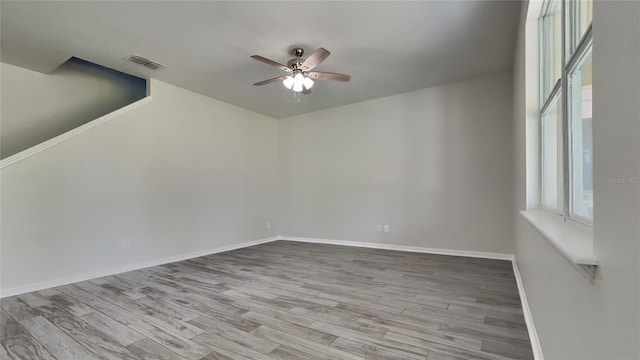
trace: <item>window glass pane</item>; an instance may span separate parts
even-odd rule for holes
[[[586,31],[587,27],[592,23],[593,15],[593,0],[581,0],[581,10],[580,33],[580,37],[582,37]]]
[[[593,147],[592,124],[592,61],[590,53],[582,63],[570,76],[570,92],[569,96],[571,157],[571,202],[572,214],[593,220]]]
[[[558,92],[553,100],[547,108],[542,116],[542,205],[558,212],[562,212],[563,205],[562,191],[563,185],[561,180],[563,175],[562,164],[562,141],[561,130],[562,108],[560,98],[561,92]]]
[[[540,18],[541,34],[540,48],[541,56],[541,84],[542,92],[541,103],[544,104],[551,93],[556,81],[561,78],[562,64],[562,29],[561,6],[559,1],[550,1],[548,9],[544,16]]]
[[[553,67],[551,89],[554,86],[558,79],[560,79],[562,75],[562,27],[561,6],[560,1],[557,1],[554,7],[552,16],[553,22],[552,44],[549,44],[553,47],[552,51],[551,62],[551,66]]]
[[[566,59],[568,63],[570,58],[574,52],[592,21],[593,15],[593,0],[569,0],[566,4],[565,22],[566,26]]]
[[[565,2],[565,61],[569,62],[570,57],[574,50],[576,45],[576,40],[575,40],[577,31],[575,30],[576,20],[575,11],[576,13],[576,8],[575,4],[576,0],[569,0]]]

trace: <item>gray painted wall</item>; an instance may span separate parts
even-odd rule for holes
[[[454,83],[284,119],[280,121],[281,233],[290,236],[345,240],[460,250],[508,253],[514,252],[513,208],[512,109],[512,78],[509,72]],[[377,233],[377,224],[390,225],[390,233]]]
[[[266,229],[266,223],[276,217],[277,142],[278,130],[277,120],[160,82],[151,80],[153,100],[82,134],[2,169],[1,174],[1,283],[3,289],[129,266],[153,260],[266,238],[276,234],[276,228]],[[130,249],[123,246],[125,241],[130,242]]]
[[[99,66],[76,58],[72,58],[50,74],[44,74],[0,62],[2,101],[0,131],[0,156],[4,158],[36,145],[142,98],[146,96],[146,81],[142,79]]]

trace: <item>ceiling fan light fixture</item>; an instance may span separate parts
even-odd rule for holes
[[[289,76],[287,76],[283,81],[283,85],[288,89],[292,89],[293,85],[294,85],[294,81],[293,77]]]
[[[272,66],[276,67],[286,72],[287,74],[255,83],[254,86],[260,86],[282,81],[283,85],[288,89],[297,93],[308,94],[315,83],[314,79],[339,81],[346,82],[350,80],[351,75],[329,72],[325,72],[311,71],[329,56],[331,52],[321,47],[305,59],[301,58],[304,52],[302,48],[295,48],[292,52],[296,57],[288,61],[285,65],[258,55],[252,55],[251,58]]]

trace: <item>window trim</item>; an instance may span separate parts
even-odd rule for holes
[[[544,101],[550,97],[558,79],[553,79],[553,73],[555,69],[555,63],[553,63],[555,53],[554,34],[556,30],[560,30],[561,43],[560,55],[561,57],[561,73],[564,68],[563,46],[564,22],[562,18],[564,0],[545,0],[542,6],[541,15],[538,19],[539,53],[539,92],[540,106],[542,107]],[[560,29],[555,28],[551,11],[559,8],[559,15],[561,19]]]
[[[569,37],[567,35],[567,15],[569,6],[568,2],[573,0],[564,0],[562,3],[562,58],[562,72],[561,76],[563,83],[567,85],[563,91],[562,95],[563,103],[562,115],[563,131],[562,135],[563,139],[563,152],[562,157],[565,165],[563,168],[563,211],[563,221],[566,223],[569,218],[568,216],[570,204],[571,185],[570,174],[570,159],[571,157],[569,139],[569,120],[568,116],[569,110],[569,97],[568,74],[566,66],[568,62],[567,55],[568,43],[573,43],[574,27],[571,27]],[[570,23],[576,23],[572,19]],[[573,14],[568,15],[573,18]]]
[[[546,111],[553,101],[558,92],[562,90],[562,83],[561,79],[558,79],[555,84],[551,91],[549,96],[545,101],[541,109],[540,110],[539,115],[542,116]]]
[[[591,51],[593,46],[592,25],[590,24],[586,30],[580,42],[571,57],[566,64],[567,64],[564,70],[567,74],[573,72],[581,63],[585,56]]]
[[[580,66],[587,55],[591,53],[593,45],[592,28],[592,22],[588,25],[579,39],[580,25],[577,13],[581,6],[580,0],[544,0],[538,21],[539,47],[539,91],[540,99],[539,126],[540,136],[539,143],[540,148],[539,201],[539,207],[553,214],[562,216],[564,222],[575,222],[593,228],[593,220],[573,213],[572,200],[573,195],[572,176],[572,158],[571,127],[569,103],[570,92],[569,76]],[[561,213],[556,209],[549,208],[543,204],[543,179],[544,173],[543,158],[542,117],[558,95],[558,91],[561,91],[560,98],[562,109],[561,129],[562,173],[557,185],[562,187]],[[561,27],[561,77],[555,81],[554,86],[547,96],[549,78],[554,70],[553,57],[548,55],[553,53],[553,26],[551,22],[550,11],[560,5]]]

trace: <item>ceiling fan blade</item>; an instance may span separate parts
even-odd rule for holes
[[[255,86],[259,86],[269,84],[275,82],[284,80],[287,76],[282,76],[278,77],[262,81],[254,84]]]
[[[307,95],[307,94],[311,93],[311,89],[307,89],[303,84],[303,89],[302,93],[303,95]]]
[[[307,76],[313,79],[328,80],[347,82],[350,80],[351,76],[349,75],[337,73],[329,72],[309,72]]]
[[[316,67],[330,55],[329,51],[321,47],[309,56],[301,65],[302,71],[307,71],[312,69]]]
[[[251,58],[255,59],[262,62],[272,66],[274,66],[284,71],[291,73],[292,69],[284,65],[269,59],[263,57],[258,55],[252,55]]]

